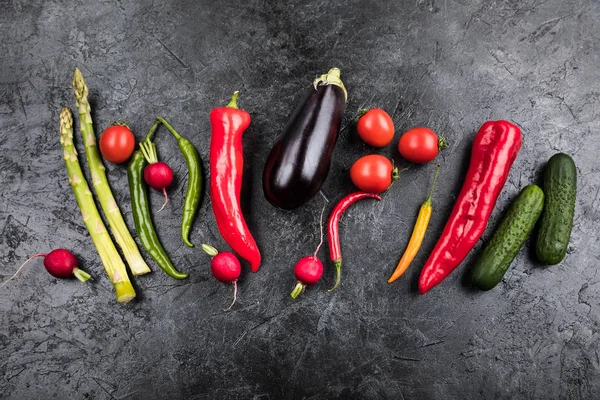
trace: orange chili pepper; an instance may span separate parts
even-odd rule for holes
[[[426,232],[430,219],[432,211],[432,205],[431,198],[439,170],[440,164],[438,163],[428,197],[422,204],[410,239],[408,245],[395,270],[388,280],[388,283],[392,283],[404,273],[418,252],[420,248]]]

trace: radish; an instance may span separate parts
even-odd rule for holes
[[[319,250],[323,243],[323,216],[327,202],[327,200],[323,194],[325,202],[320,215],[320,241],[313,255],[301,258],[294,266],[294,274],[298,282],[297,283],[290,295],[294,299],[299,295],[304,292],[307,286],[316,284],[322,276],[323,270],[323,265],[317,256]]]
[[[57,278],[69,278],[74,275],[78,279],[84,283],[92,277],[89,274],[78,268],[78,263],[76,257],[70,252],[68,250],[58,248],[46,254],[37,254],[32,256],[21,265],[16,272],[16,273],[3,283],[0,287],[4,286],[8,282],[16,277],[25,265],[35,258],[40,257],[44,257],[44,265],[49,274]]]
[[[159,210],[160,211],[165,207],[168,202],[168,197],[166,189],[172,183],[173,179],[173,174],[172,170],[166,163],[162,162],[156,162],[152,163],[145,167],[144,172],[144,179],[149,186],[157,190],[162,190],[165,198],[165,202]]]
[[[300,259],[294,266],[294,275],[298,281],[294,289],[291,293],[291,298],[296,298],[299,294],[303,293],[307,285],[312,285],[318,282],[322,275],[323,271],[323,263],[315,256],[307,256]]]
[[[158,190],[162,190],[165,198],[165,202],[159,210],[160,211],[165,207],[169,200],[167,195],[166,188],[171,185],[173,178],[173,173],[169,165],[163,162],[159,162],[155,145],[151,140],[151,136],[154,132],[152,129],[144,142],[140,143],[140,148],[148,164],[144,169],[144,179],[147,184],[154,189]]]
[[[223,311],[229,311],[235,303],[237,298],[237,280],[241,273],[241,266],[237,257],[232,252],[219,252],[213,247],[207,244],[202,244],[202,250],[212,257],[211,264],[211,272],[216,279],[222,282],[232,282],[234,287],[234,296],[231,305]]]

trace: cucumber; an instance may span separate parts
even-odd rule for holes
[[[499,283],[534,227],[544,207],[544,192],[537,185],[529,185],[524,188],[514,200],[488,243],[484,247],[474,264],[471,276],[472,284],[482,290],[490,290]]]
[[[557,264],[564,259],[572,230],[576,196],[577,174],[575,163],[569,155],[562,153],[558,153],[550,158],[544,169],[543,186],[546,197],[546,202],[536,243],[536,255],[541,262],[552,265]]]

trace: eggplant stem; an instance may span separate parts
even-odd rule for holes
[[[332,85],[337,86],[342,89],[345,97],[346,102],[348,97],[347,91],[340,77],[340,70],[337,68],[333,68],[328,71],[327,75],[326,73],[318,77],[313,81],[313,85],[316,91],[318,86],[323,86]]]
[[[2,287],[15,278],[23,268],[28,263],[35,258],[40,257],[44,257],[48,254],[44,254],[40,253],[41,254],[36,254],[32,256],[23,263],[17,270],[13,275],[0,285],[0,287]]]

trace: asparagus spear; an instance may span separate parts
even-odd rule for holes
[[[97,148],[88,99],[88,90],[80,70],[76,68],[73,81],[73,87],[79,114],[80,129],[85,147],[86,155],[92,178],[92,184],[99,200],[108,222],[112,233],[117,243],[122,250],[133,275],[140,275],[152,272],[142,257],[124,221],[119,208],[112,194],[99,153]]]
[[[64,156],[69,178],[69,182],[75,194],[76,199],[82,214],[83,220],[98,252],[108,276],[115,288],[118,302],[128,302],[137,296],[127,274],[126,268],[101,218],[81,169],[73,143],[73,122],[72,115],[69,109],[64,107],[60,115],[60,131],[61,135],[60,142],[63,148]]]

